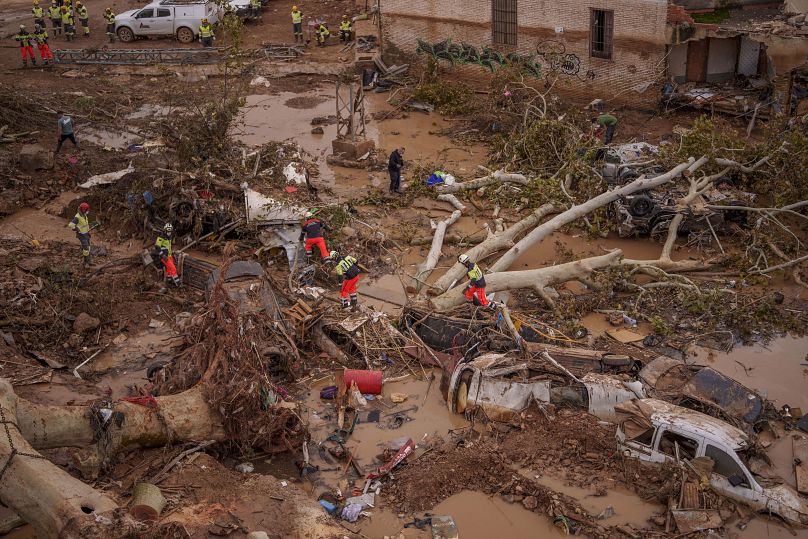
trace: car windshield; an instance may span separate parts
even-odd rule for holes
[[[151,8],[141,10],[136,17],[137,19],[152,18],[154,15],[154,10]]]

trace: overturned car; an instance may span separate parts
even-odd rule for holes
[[[709,483],[714,490],[730,499],[749,506],[756,511],[776,515],[792,525],[808,526],[808,500],[791,487],[781,483],[765,486],[762,478],[755,476],[750,470],[748,462],[752,445],[746,433],[716,418],[657,399],[635,399],[615,406],[614,410],[618,418],[617,440],[619,448],[625,456],[649,462],[661,463],[667,461],[692,461],[698,458],[709,467],[707,472]]]

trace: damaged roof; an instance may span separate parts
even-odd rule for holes
[[[637,401],[641,407],[650,411],[649,418],[656,423],[680,427],[684,425],[695,434],[705,438],[718,439],[737,450],[749,446],[748,436],[741,430],[723,421],[695,411],[656,399],[643,399]]]

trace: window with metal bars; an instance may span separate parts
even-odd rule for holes
[[[493,42],[498,45],[517,46],[517,0],[492,0],[492,18]]]
[[[590,56],[598,58],[611,59],[613,52],[613,11],[607,10],[592,9],[590,23]]]

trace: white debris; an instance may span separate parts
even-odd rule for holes
[[[306,184],[306,176],[303,170],[301,163],[295,162],[291,162],[283,169],[283,173],[286,178],[287,183],[294,183],[300,185]],[[298,166],[300,168],[298,171]]]
[[[126,169],[92,176],[85,182],[78,186],[82,188],[90,188],[94,186],[113,184],[125,176],[135,171],[135,169],[130,162],[130,164]]]

